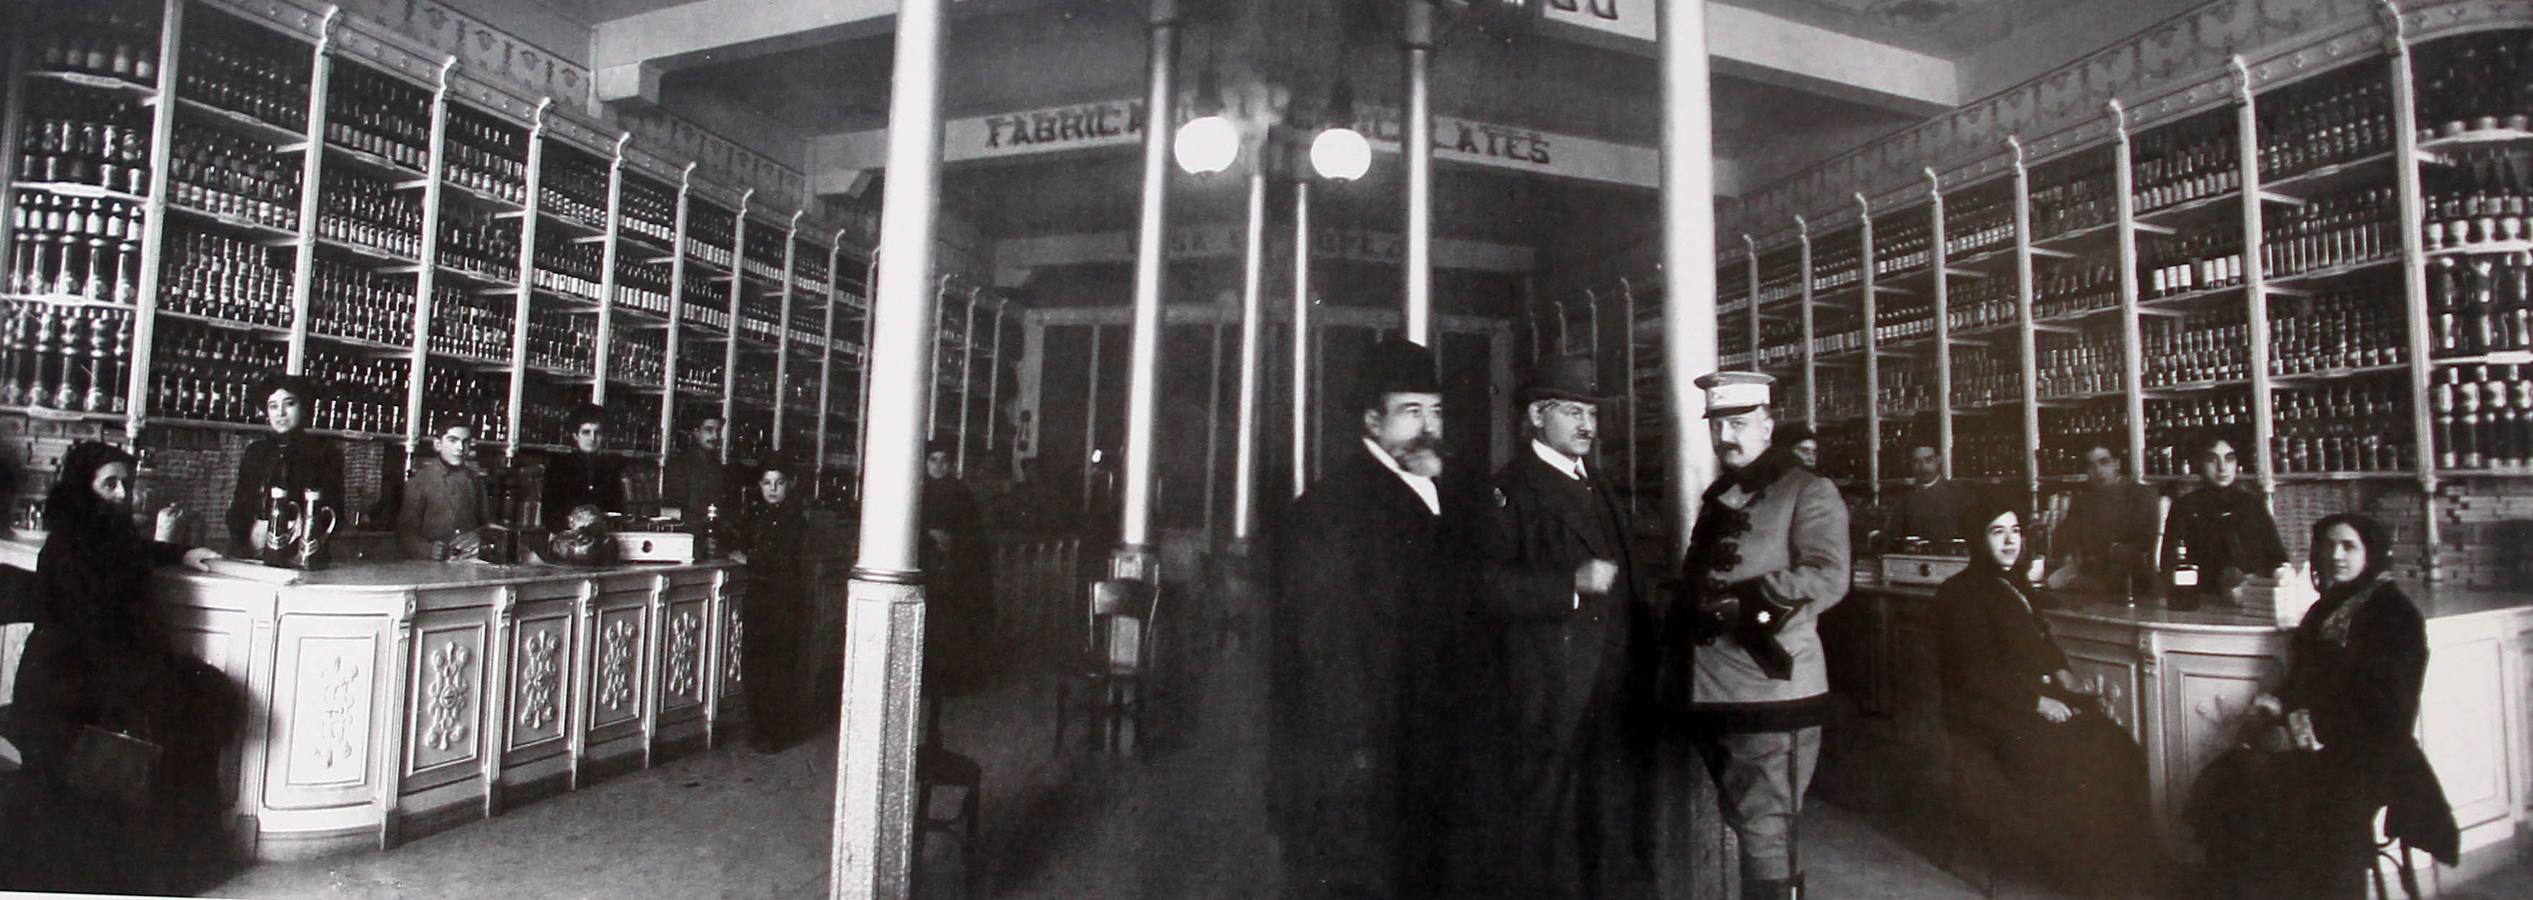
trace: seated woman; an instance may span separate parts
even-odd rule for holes
[[[241,721],[242,709],[234,687],[224,675],[177,646],[151,597],[152,569],[135,561],[206,568],[219,554],[151,539],[136,528],[132,515],[133,457],[102,442],[81,442],[64,454],[60,479],[44,500],[43,519],[49,534],[37,557],[38,616],[20,661],[13,718],[29,771],[59,785],[66,801],[48,815],[56,846],[26,863],[13,887],[150,891],[184,890],[189,854],[213,854],[221,843],[225,802],[219,779],[219,759]],[[107,754],[151,753],[132,739],[158,748],[139,787],[98,783],[87,763]],[[172,531],[176,512],[161,512],[160,532]],[[138,803],[124,804],[96,799],[100,792]]]
[[[2222,758],[2203,775],[2191,822],[2213,857],[2237,861],[2215,874],[2236,881],[2220,887],[2224,895],[2241,897],[2364,898],[2367,872],[2372,858],[2375,812],[2390,807],[2385,831],[2451,865],[2457,849],[2455,824],[2433,771],[2413,736],[2428,654],[2423,615],[2390,577],[2390,535],[2383,525],[2362,515],[2340,513],[2314,525],[2309,566],[2322,595],[2290,636],[2288,673],[2276,694],[2259,696],[2252,705],[2247,749]]]
[[[2148,812],[2144,754],[2122,726],[2102,714],[2093,696],[2079,687],[2015,566],[2022,556],[2022,519],[2013,508],[1982,497],[1967,508],[1961,527],[1973,553],[1970,567],[1940,585],[1937,598],[1942,717],[1951,740],[1970,744],[1994,757],[2016,797],[2016,811],[2048,818],[2046,827],[2006,831],[2032,834],[2032,848],[2056,869],[2096,887],[2118,890],[2136,887],[2158,869]]]

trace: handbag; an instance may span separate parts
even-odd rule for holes
[[[163,749],[158,745],[127,734],[108,730],[94,725],[84,725],[60,764],[59,778],[66,788],[79,797],[125,809],[137,808],[147,800]]]

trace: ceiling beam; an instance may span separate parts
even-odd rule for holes
[[[1948,59],[1737,6],[1708,2],[1708,50],[1716,72],[1833,97],[1915,116],[1929,116],[1958,107],[1965,99],[1958,66]],[[1545,34],[1649,57],[1655,55],[1655,0],[1552,0],[1543,6],[1539,30]]]
[[[659,74],[688,66],[746,58],[819,44],[887,33],[894,28],[896,0],[695,0],[595,24],[589,59],[604,101],[655,101]],[[1709,49],[1718,72],[1919,116],[1951,110],[1963,101],[1962,73],[1952,60],[1737,6],[1710,3]],[[1539,28],[1545,34],[1649,57],[1654,54],[1653,0],[1553,0],[1543,7]],[[962,16],[1048,7],[1051,0],[953,0]]]
[[[693,0],[675,5],[599,22],[592,27],[590,65],[596,72],[639,65],[665,72],[706,63],[743,59],[815,45],[893,32],[898,0]],[[952,0],[959,15],[970,15],[1045,6],[1048,0]]]

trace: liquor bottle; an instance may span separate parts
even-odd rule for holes
[[[592,227],[603,222],[608,190],[607,164],[558,140],[549,139],[543,159],[544,169],[540,183],[542,192],[538,199],[542,211]]]
[[[2187,542],[2176,535],[2167,535],[2173,543],[2173,566],[2167,577],[2168,605],[2177,610],[2188,610],[2198,608],[2199,602],[2197,595],[2202,589],[2199,567],[2191,558]]]
[[[2063,163],[2047,166],[2035,177],[2030,200],[2032,240],[2042,241],[2109,222],[2117,210],[2112,153],[2107,149],[2083,152]]]
[[[735,219],[733,214],[690,199],[689,204],[685,254],[726,269],[732,266],[732,242]]]
[[[273,327],[289,327],[291,273],[288,267],[289,249],[270,249],[221,234],[174,227],[169,228],[160,308],[177,313]]]
[[[594,242],[576,242],[552,229],[541,229],[536,236],[536,269],[533,282],[538,287],[594,302],[598,297],[600,268],[603,258],[603,246]]]

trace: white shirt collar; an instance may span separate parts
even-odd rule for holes
[[[1370,438],[1365,438],[1363,442],[1370,454],[1384,466],[1395,474],[1414,491],[1433,514],[1440,515],[1438,490],[1432,478],[1407,472],[1385,451]]]
[[[1531,443],[1531,447],[1536,455],[1551,467],[1579,481],[1585,480],[1586,476],[1582,459],[1569,456],[1534,437]]]

